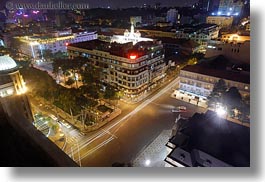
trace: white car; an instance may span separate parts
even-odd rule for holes
[[[173,113],[184,112],[186,112],[187,108],[184,106],[179,106],[173,109],[172,110]]]

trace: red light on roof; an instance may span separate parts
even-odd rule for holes
[[[130,55],[130,59],[134,60],[138,57],[136,55]]]
[[[70,44],[68,42],[64,44],[67,46]]]

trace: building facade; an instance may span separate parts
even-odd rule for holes
[[[137,102],[141,100],[146,97],[148,92],[158,84],[165,76],[165,72],[166,66],[164,60],[164,50],[163,46],[161,42],[151,41],[143,42],[139,42],[134,45],[131,43],[124,44],[112,43],[105,42],[97,40],[92,41],[74,44],[70,44],[68,47],[68,53],[70,58],[79,57],[79,56],[87,58],[91,64],[95,65],[102,68],[102,72],[104,76],[104,82],[111,84],[124,93],[124,99],[131,102]]]
[[[147,38],[145,38],[141,37],[141,33],[138,30],[136,31],[135,32],[134,25],[132,22],[130,32],[126,29],[124,33],[124,35],[113,35],[111,39],[111,42],[116,42],[120,44],[129,43],[127,42],[132,42],[134,44],[138,43],[136,42],[147,41],[153,41],[153,39]]]
[[[206,49],[205,59],[206,58],[214,57],[219,55],[223,55],[229,59],[233,62],[238,63],[245,63],[250,64],[250,41],[248,41],[240,42],[242,41],[236,42],[241,39],[240,38],[236,38],[236,39],[229,37],[231,38],[225,38],[223,39],[229,42],[212,41],[214,42],[209,43]],[[231,43],[230,41],[231,39]]]
[[[217,25],[221,28],[231,28],[233,21],[234,17],[233,19],[233,16],[208,16],[206,19],[206,23],[212,24],[216,24]]]
[[[243,5],[243,1],[237,0],[239,1],[231,0],[220,0],[219,6],[217,14],[220,15],[228,15],[228,16],[232,15],[236,16],[240,15],[244,4]]]
[[[250,41],[251,39],[250,40],[250,35],[246,35],[232,34],[223,34],[221,37],[221,41],[228,43],[244,43],[246,41]]]
[[[178,13],[179,12],[175,9],[171,9],[167,11],[167,15],[166,20],[167,22],[171,22],[173,24],[177,23]]]
[[[187,66],[180,71],[178,89],[174,93],[176,97],[187,97],[191,100],[198,102],[206,102],[208,97],[211,93],[214,87],[215,83],[222,79],[225,81],[228,88],[233,87],[237,87],[242,96],[246,96],[250,94],[250,77],[249,73],[243,73],[236,72],[229,70],[215,70],[203,67],[204,66],[197,65],[193,66]]]
[[[49,50],[53,53],[55,53],[59,51],[63,52],[67,52],[67,45],[73,43],[82,42],[97,39],[97,32],[85,32],[87,31],[72,33],[72,32],[71,28],[70,30],[58,31],[52,33],[48,35],[32,36],[17,37],[20,40],[21,44],[20,48],[22,53],[27,55],[31,57],[35,60],[43,59],[43,50]]]
[[[202,24],[192,27],[184,27],[177,31],[176,32],[176,38],[183,39],[190,39],[196,42],[202,46],[206,47],[209,41],[213,39],[217,39],[218,37],[220,28],[216,25],[214,24]]]
[[[17,109],[21,110],[19,111],[21,112],[17,114],[20,114],[27,118],[29,122],[30,121],[33,122],[33,118],[29,102],[27,97],[25,94],[27,90],[26,85],[18,69],[18,66],[14,60],[10,57],[6,55],[2,56],[0,56],[0,102],[5,112],[8,112],[9,107],[8,106],[11,102],[8,101],[14,101],[15,99]]]

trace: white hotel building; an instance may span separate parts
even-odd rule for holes
[[[52,32],[53,33],[45,35],[29,36],[18,37],[18,38],[22,44],[21,45],[21,52],[31,57],[35,60],[43,59],[43,50],[51,50],[52,53],[55,53],[59,51],[63,52],[67,52],[67,45],[69,44],[87,41],[97,39],[97,32],[92,32],[82,31],[73,33],[71,29],[68,30]]]
[[[167,68],[164,59],[164,51],[163,44],[158,41],[142,41],[135,44],[131,42],[125,44],[121,44],[114,42],[111,43],[94,39],[93,41],[71,44],[68,47],[68,54],[70,58],[81,57],[87,58],[89,64],[91,64],[102,69],[102,81],[103,81],[112,85],[116,88],[124,93],[124,98],[126,101],[134,103],[140,101],[147,96],[152,89],[158,86],[158,84],[162,82],[166,74],[165,72]]]

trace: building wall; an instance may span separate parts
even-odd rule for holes
[[[213,26],[206,29],[203,29],[192,32],[186,33],[185,29],[176,32],[176,37],[181,39],[182,38],[186,39],[190,39],[196,42],[202,46],[207,46],[209,41],[213,39],[219,38],[218,37],[219,33],[219,29],[220,30],[218,26]]]
[[[224,42],[228,42],[229,43],[231,42],[236,43],[242,43],[246,41],[250,41],[250,36],[243,36],[236,34],[224,34],[221,36],[221,40]]]
[[[33,117],[30,105],[27,97],[25,94],[27,90],[23,79],[18,70],[14,70],[16,71],[5,73],[1,73],[0,76],[0,103],[3,104],[9,101],[10,97],[15,97],[16,99],[17,108],[21,109],[20,110],[20,113],[28,119],[28,121],[33,122]],[[8,109],[3,106],[4,110],[8,110]]]
[[[223,78],[221,78],[209,76],[205,74],[200,74],[187,71],[181,69],[180,73],[179,86],[179,90],[185,92],[186,92],[192,96],[196,96],[200,98],[201,99],[205,99],[209,96],[212,91],[214,87],[214,84]],[[247,84],[230,80],[224,79],[228,87],[237,87],[239,91],[243,96],[248,95],[249,95],[250,91],[250,84]]]
[[[205,58],[214,57],[214,56],[223,55],[232,61],[237,62],[241,62],[250,64],[250,41],[246,41],[243,43],[225,43],[208,45],[207,49],[206,50]]]
[[[206,19],[206,21],[207,23],[216,24],[222,28],[230,28],[232,26],[233,20],[233,16],[227,17],[229,16],[208,16]]]
[[[41,54],[42,50],[51,50],[52,54],[59,51],[63,52],[67,52],[67,46],[68,44],[82,42],[97,39],[97,33],[95,32],[82,32],[80,33],[75,33],[69,36],[58,37],[49,39],[41,39],[33,40],[35,39],[30,40],[26,40],[22,38],[20,38],[21,42],[22,42],[21,49],[22,53],[32,57],[32,58],[37,59],[42,59],[42,55]]]
[[[220,0],[218,11],[219,12],[221,12],[218,14],[224,15],[228,15],[226,14],[233,15],[237,15],[241,14],[241,13],[243,6],[243,2],[239,0],[238,1],[232,0]]]
[[[160,80],[165,76],[165,70],[166,66],[164,60],[164,50],[162,45],[153,45],[153,51],[148,54],[141,57],[135,60],[131,60],[128,58],[111,55],[110,53],[98,50],[87,50],[69,46],[68,51],[69,57],[72,58],[80,56],[88,58],[91,64],[101,67],[104,74],[104,81],[111,84],[117,88],[121,90],[128,96],[133,98],[138,96],[144,93],[153,86]]]
[[[169,9],[171,10],[167,11],[167,17],[166,18],[167,22],[176,23],[177,22],[178,12],[176,9]]]

